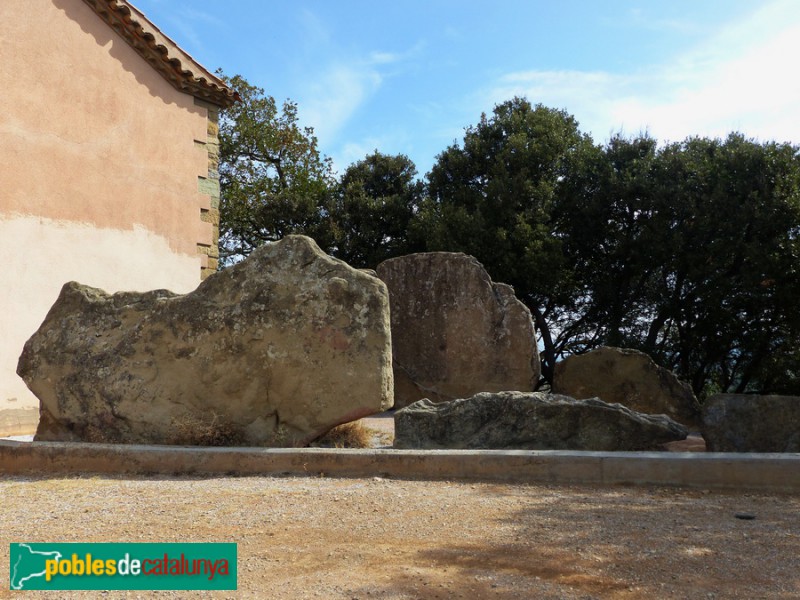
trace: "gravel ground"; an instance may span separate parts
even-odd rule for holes
[[[521,485],[358,479],[248,477],[244,478],[0,478],[0,566],[8,574],[9,542],[238,542],[239,589],[235,592],[28,592],[24,597],[67,598],[249,598],[404,599],[453,598],[542,599],[639,598],[800,598],[800,498],[794,496],[739,494],[669,489]],[[738,512],[750,512],[757,518],[748,521],[735,518]],[[19,598],[4,585],[0,598]]]
[[[247,477],[243,478],[0,478],[0,567],[9,573],[9,542],[236,542],[238,546],[239,589],[235,592],[27,592],[26,598],[227,598],[426,599],[432,598],[499,599],[710,598],[775,599],[800,598],[800,497],[654,488],[520,485],[356,479]],[[374,432],[373,447],[390,446],[394,421],[388,412],[363,421]],[[678,444],[670,450],[704,451],[702,437]],[[0,598],[19,598],[4,585]],[[754,520],[736,519],[738,513],[751,513]]]

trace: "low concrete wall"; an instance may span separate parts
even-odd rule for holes
[[[800,454],[666,453],[538,451],[456,451],[297,449],[215,448],[0,441],[0,475],[43,473],[55,475],[93,473],[116,474],[211,475],[321,475],[336,477],[361,477],[378,476],[413,479],[472,480],[524,483],[613,485],[622,484],[680,486],[713,489],[800,492]]]

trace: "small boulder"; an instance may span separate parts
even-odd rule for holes
[[[608,403],[618,403],[635,411],[647,414],[665,414],[674,420],[691,427],[699,426],[699,405],[689,385],[681,381],[670,371],[659,366],[646,354],[636,350],[607,347],[601,347],[584,354],[574,355],[556,364],[552,389],[554,393],[563,394],[579,399],[597,397]]]
[[[688,433],[686,428],[663,415],[647,415],[635,412],[618,404],[608,404],[596,398],[579,400],[565,396],[538,392],[526,393],[508,392],[480,393],[472,397],[438,404],[423,399],[395,413],[395,448],[408,449],[515,449],[540,450],[632,451],[659,449],[664,443],[685,439]]]
[[[493,282],[481,264],[473,257],[459,253],[435,252],[414,254],[384,261],[377,268],[377,274],[386,283],[390,298],[396,408],[404,407],[422,398],[440,402],[469,396],[478,392],[508,390],[531,391],[537,385],[540,367],[534,327],[529,309],[516,298],[510,286]]]
[[[734,452],[795,453],[800,452],[800,397],[772,395],[718,394],[709,398],[703,405],[702,418],[702,432],[709,452]]]
[[[75,283],[67,283],[41,326],[25,345],[17,371],[40,401],[41,418],[36,440],[166,444],[294,446],[305,445],[338,424],[385,410],[392,405],[391,349],[387,291],[383,282],[323,253],[310,237],[292,236],[256,249],[246,260],[208,277],[194,292],[180,296],[164,290],[110,294]]]

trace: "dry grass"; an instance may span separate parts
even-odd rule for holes
[[[353,422],[345,423],[335,427],[315,441],[312,445],[320,447],[347,448],[367,448],[371,447],[373,437],[375,432],[357,421]]]
[[[88,425],[83,433],[83,439],[88,442],[93,443],[115,443],[116,440],[112,440],[103,429],[94,425]]]
[[[173,419],[172,423],[173,437],[167,443],[175,445],[200,446],[241,446],[243,442],[243,437],[240,430],[219,415],[215,413],[209,417],[187,414],[180,418]]]

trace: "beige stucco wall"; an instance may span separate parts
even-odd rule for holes
[[[208,264],[208,254],[198,254],[198,248],[211,246],[213,226],[199,216],[210,209],[209,197],[199,190],[209,171],[207,107],[173,88],[80,0],[1,0],[0,15],[3,33],[0,37],[0,76],[4,84],[0,115],[0,244],[6,276],[0,297],[0,410],[39,406],[14,371],[23,344],[41,322],[64,282],[74,280],[108,290],[167,288],[177,292],[191,291],[200,281],[201,269]]]

